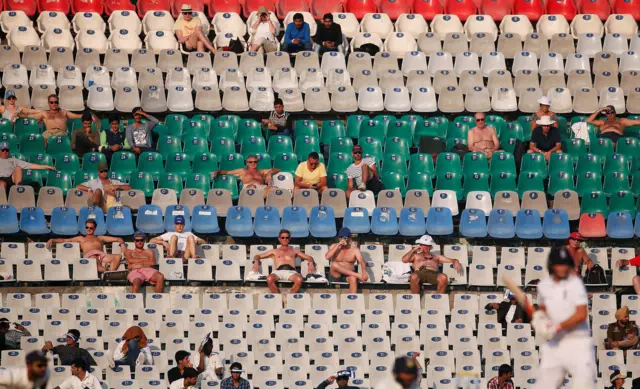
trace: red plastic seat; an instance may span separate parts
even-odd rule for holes
[[[101,0],[73,0],[71,5],[72,9],[72,13],[75,15],[78,12],[95,12],[99,14],[103,13],[104,6]]]
[[[202,0],[173,0],[172,7],[172,15],[176,20],[180,16],[181,10],[183,4],[187,4],[191,5],[193,10],[199,12],[204,12],[204,4]]]
[[[8,11],[23,11],[28,17],[32,17],[36,14],[37,10],[37,4],[35,0],[5,0],[4,9]]]
[[[522,15],[527,16],[529,20],[533,22],[539,20],[544,13],[543,5],[541,0],[515,0],[513,10],[513,14],[518,15]]]
[[[68,14],[70,10],[71,6],[68,0],[39,0],[38,5],[38,12],[59,12],[64,14]]]
[[[211,0],[208,6],[208,13],[210,18],[213,18],[214,14],[220,12],[232,12],[236,13],[241,14],[241,7],[240,3],[236,0]]]
[[[480,14],[488,15],[492,17],[494,21],[499,22],[506,16],[511,14],[512,2],[511,0],[483,0]]]
[[[275,6],[277,15],[279,19],[284,19],[289,12],[309,12],[309,8],[308,3],[304,0],[277,0]]]
[[[441,4],[439,0],[414,0],[413,7],[413,13],[417,14],[421,14],[425,19],[425,20],[430,21],[434,19],[435,15],[441,14],[444,12]]]
[[[582,0],[579,7],[580,9],[580,14],[594,14],[598,16],[602,21],[606,21],[611,13],[611,8],[607,0]]]
[[[336,0],[329,1],[325,0],[312,0],[310,4],[310,10],[315,20],[322,20],[325,13],[343,12],[343,7],[341,2]]]
[[[477,8],[475,4],[472,0],[447,0],[445,4],[445,14],[452,14],[457,15],[461,22],[465,22],[469,16],[477,14]]]
[[[242,6],[245,18],[249,18],[250,14],[254,11],[257,11],[258,8],[262,6],[266,7],[270,12],[275,12],[275,6],[273,0],[246,0]]]
[[[391,20],[395,20],[402,14],[406,14],[411,13],[411,5],[408,0],[382,0],[379,5],[379,13],[385,13],[389,16]]]
[[[579,227],[578,231],[583,237],[588,238],[602,238],[606,236],[606,230],[605,219],[603,215],[598,213],[591,213],[589,214],[582,214],[579,221]]]
[[[615,0],[614,5],[614,14],[631,14],[636,21],[640,21],[640,0]]]
[[[106,15],[109,16],[115,11],[122,10],[131,11],[135,11],[135,6],[128,0],[104,0],[104,7]]]
[[[146,13],[150,11],[157,11],[155,10],[171,12],[171,4],[169,0],[139,0],[136,5],[138,14],[140,18],[143,18]]]
[[[361,20],[365,14],[370,13],[377,13],[377,8],[374,0],[346,0],[345,5],[345,12],[354,14],[358,20]]]
[[[575,4],[574,0],[549,0],[546,5],[546,14],[556,14],[563,15],[570,23],[573,19],[577,13],[577,8]]]

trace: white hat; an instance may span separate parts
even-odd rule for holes
[[[539,98],[537,102],[541,105],[545,105],[550,106],[551,104],[551,102],[549,98],[545,96],[543,96]]]
[[[536,124],[540,126],[550,126],[557,122],[553,120],[548,116],[543,116],[538,120],[537,119]]]
[[[422,235],[418,240],[417,239],[415,243],[421,245],[433,246],[436,244],[435,243],[430,235]]]

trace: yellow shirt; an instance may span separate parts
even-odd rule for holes
[[[196,17],[192,17],[192,19],[188,22],[183,19],[179,19],[174,25],[174,31],[180,30],[185,38],[193,34],[196,28],[200,28],[201,24],[200,19]]]
[[[321,178],[327,176],[326,170],[324,164],[320,162],[314,171],[310,171],[308,168],[307,161],[300,163],[295,172],[295,175],[301,177],[303,183],[310,184],[316,184],[320,183]]]

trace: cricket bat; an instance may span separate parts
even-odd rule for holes
[[[517,301],[520,306],[524,309],[526,313],[529,317],[533,317],[533,314],[535,310],[532,303],[528,299],[526,295],[520,287],[520,286],[515,283],[511,278],[507,276],[503,276],[502,280],[505,286],[514,294]]]

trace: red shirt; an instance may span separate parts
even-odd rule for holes
[[[509,380],[504,382],[502,386],[500,386],[499,379],[497,376],[488,381],[487,385],[487,389],[514,389],[513,381]]]

